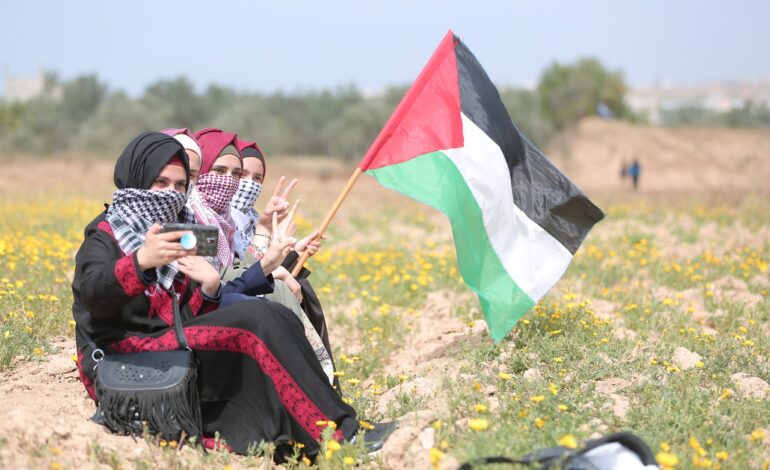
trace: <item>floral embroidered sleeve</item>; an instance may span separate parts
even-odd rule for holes
[[[196,288],[191,297],[189,303],[190,308],[194,316],[211,312],[219,307],[222,289],[220,286],[220,288],[215,296],[211,297],[205,294],[200,287]]]
[[[143,293],[149,284],[155,281],[154,271],[141,271],[138,266],[138,261],[135,253],[125,256],[116,262],[114,270],[116,278],[127,295],[134,297]]]
[[[153,281],[154,273],[140,271],[134,255],[123,255],[110,235],[98,230],[88,235],[76,257],[76,275],[79,281],[72,286],[79,294],[87,310],[96,317],[107,317],[116,315],[124,305],[130,302],[139,295],[143,295],[145,288]]]

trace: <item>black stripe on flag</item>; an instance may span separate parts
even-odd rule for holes
[[[475,57],[459,39],[455,38],[455,49],[458,70],[461,111],[494,141],[502,150],[509,168],[514,202],[529,218],[542,227],[573,254],[584,240],[592,226],[604,217],[603,212],[596,206],[563,174],[516,128],[503,103],[497,90]]]

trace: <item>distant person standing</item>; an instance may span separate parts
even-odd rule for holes
[[[621,187],[625,189],[626,185],[626,179],[629,175],[628,172],[629,166],[626,161],[623,161],[621,167],[620,173]]]
[[[639,163],[637,159],[634,159],[632,163],[628,168],[628,174],[633,182],[633,186],[634,190],[638,190],[638,183],[640,176],[641,168]]]

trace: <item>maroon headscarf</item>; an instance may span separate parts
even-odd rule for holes
[[[263,168],[263,181],[266,174],[266,165],[265,161],[264,156],[261,150],[258,146],[256,142],[246,141],[238,139],[236,143],[236,147],[240,153],[243,159],[248,158],[258,158],[262,162]]]
[[[200,173],[202,175],[208,173],[217,159],[224,148],[230,145],[236,146],[237,142],[237,134],[226,132],[219,129],[212,128],[208,128],[195,132],[193,135],[201,147],[202,153],[202,161]]]

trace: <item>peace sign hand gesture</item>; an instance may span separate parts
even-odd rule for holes
[[[288,253],[292,250],[297,240],[293,236],[296,231],[296,226],[294,223],[294,218],[300,202],[298,199],[282,222],[278,224],[278,215],[274,211],[272,219],[272,228],[271,241],[267,252],[260,261],[261,266],[264,273],[271,273],[279,267]]]
[[[298,181],[295,177],[282,192],[285,177],[281,176],[275,189],[273,194],[267,203],[259,218],[259,225],[263,227],[269,233],[271,229],[271,223],[273,219],[273,215],[277,214],[277,221],[281,222],[286,218],[289,205],[288,199]]]

